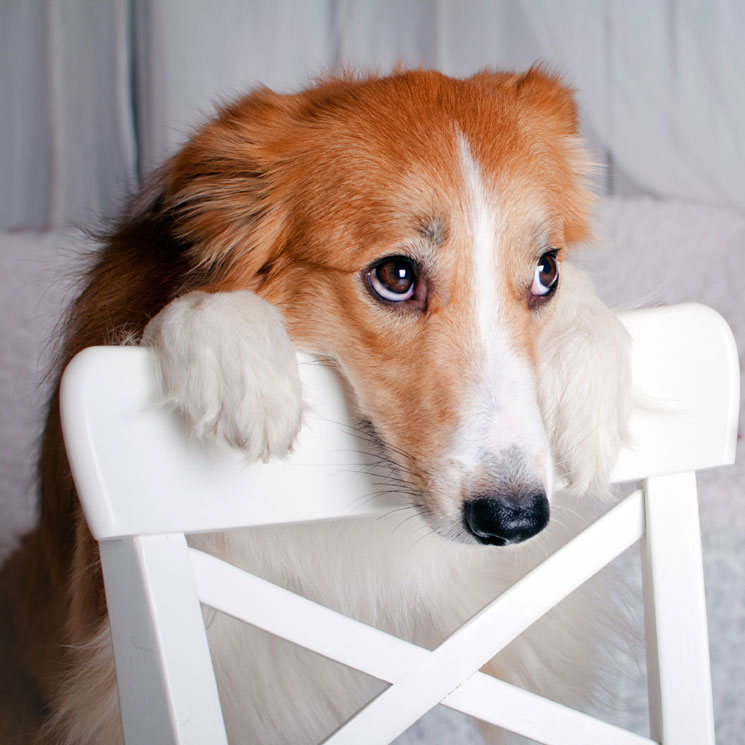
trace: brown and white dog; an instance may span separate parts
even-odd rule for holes
[[[390,482],[410,497],[411,510],[379,519],[300,527],[254,529],[198,538],[200,546],[331,607],[418,643],[431,646],[565,540],[578,523],[577,495],[602,492],[624,434],[630,405],[626,333],[569,260],[572,246],[588,238],[587,158],[580,144],[573,96],[555,77],[535,68],[524,74],[483,72],[461,81],[428,71],[401,72],[389,77],[331,78],[293,96],[260,89],[222,109],[157,174],[93,259],[85,288],[70,310],[58,372],[83,347],[140,339],[159,353],[166,396],[203,436],[220,436],[256,459],[287,453],[301,424],[303,407],[294,350],[314,352],[330,361],[348,382],[364,433],[390,465]],[[56,392],[51,399],[40,464],[41,522],[4,569],[19,601],[17,632],[29,651],[26,663],[48,705],[49,717],[34,743],[121,743],[114,674],[97,552],[78,505],[63,451]],[[208,629],[231,743],[312,743],[320,740],[378,690],[377,683],[218,615]],[[592,652],[580,651],[602,623],[581,594],[535,626],[488,665],[487,672],[572,703],[594,685]],[[484,731],[489,742],[502,742],[500,732]],[[556,475],[567,488],[557,492]]]

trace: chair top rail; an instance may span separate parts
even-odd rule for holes
[[[61,387],[61,414],[68,456],[89,527],[98,540],[135,535],[175,532],[193,533],[264,524],[316,521],[383,513],[403,504],[400,497],[375,495],[381,467],[365,439],[355,429],[355,421],[348,409],[344,382],[336,372],[307,354],[298,354],[308,412],[292,456],[263,463],[248,463],[240,453],[219,442],[195,440],[179,414],[162,406],[157,363],[153,351],[142,347],[92,347],[74,357],[64,374]],[[626,312],[619,316],[632,335],[632,366],[635,385],[650,404],[632,415],[630,444],[621,454],[612,475],[615,482],[733,463],[739,401],[739,371],[736,347],[727,323],[715,311],[695,303]]]
[[[630,442],[621,452],[611,475],[612,482],[622,482],[687,471],[694,471],[735,463],[740,396],[740,377],[738,353],[734,337],[726,321],[713,309],[696,302],[624,312],[618,315],[632,337],[631,364],[637,405],[630,421]]]

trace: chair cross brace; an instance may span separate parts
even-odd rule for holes
[[[650,745],[651,741],[477,672],[480,667],[535,621],[644,534],[644,509],[642,492],[638,490],[463,625],[432,652],[339,614],[195,549],[190,550],[198,596],[204,604],[341,663],[393,684],[329,737],[325,743],[377,744],[391,741],[438,702],[482,720],[551,745],[571,742],[577,745]],[[520,714],[529,698],[532,716]],[[524,706],[510,705],[520,699]]]

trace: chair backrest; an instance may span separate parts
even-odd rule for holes
[[[635,385],[652,404],[633,413],[632,444],[622,452],[612,476],[615,481],[642,480],[646,486],[575,540],[513,589],[491,604],[432,653],[358,624],[186,547],[184,534],[246,526],[334,519],[388,511],[399,502],[392,496],[369,500],[371,456],[362,452],[346,404],[344,385],[335,372],[309,356],[300,355],[300,370],[309,411],[294,453],[285,460],[254,464],[223,445],[194,441],[178,415],[160,406],[157,365],[151,350],[134,347],[105,347],[86,349],[71,362],[62,380],[61,405],[64,435],[74,479],[92,533],[100,543],[127,743],[146,742],[181,743],[226,742],[200,609],[200,601],[395,684],[336,733],[328,742],[387,742],[439,701],[547,743],[631,743],[650,742],[545,701],[527,701],[523,692],[477,673],[487,649],[494,653],[609,560],[648,532],[657,493],[692,492],[695,513],[695,484],[685,474],[734,462],[739,394],[738,356],[729,327],[714,311],[696,304],[626,312],[620,316],[632,335],[632,366]],[[680,728],[694,745],[714,742],[699,548],[690,557],[688,592],[691,614],[701,617],[693,639],[700,651],[694,664],[677,661],[674,643],[661,652],[658,643],[668,604],[683,604],[678,589],[660,605],[667,540],[662,529],[646,542],[645,589],[649,588],[648,640],[653,736]],[[513,711],[537,704],[543,713],[522,724],[486,710],[470,692],[481,688],[516,702]],[[292,638],[292,629],[281,629],[284,603],[316,620],[325,632],[312,641]],[[666,683],[682,675],[702,678],[687,694],[705,701],[692,706]],[[692,708],[699,724],[675,725],[679,712]],[[691,517],[688,535],[699,545],[697,518]],[[406,707],[407,693],[416,688],[420,706]],[[134,651],[129,641],[135,633],[149,641]],[[494,640],[494,615],[500,613],[502,636]],[[266,600],[238,607],[242,595]],[[524,593],[539,586],[552,586],[552,593]],[[249,595],[222,590],[235,582]],[[354,637],[369,651],[365,660]],[[147,694],[134,682],[147,680]],[[490,643],[474,645],[480,633]],[[342,623],[346,634],[332,633]],[[420,695],[429,684],[430,698]],[[476,657],[463,651],[478,648]]]

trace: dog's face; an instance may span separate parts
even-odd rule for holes
[[[584,238],[589,200],[582,184],[584,162],[577,144],[575,114],[570,94],[554,80],[534,71],[524,76],[483,74],[461,82],[432,73],[409,73],[381,80],[332,82],[290,98],[262,92],[226,111],[216,125],[198,137],[176,158],[171,185],[173,209],[181,216],[183,234],[199,246],[200,259],[219,266],[224,289],[251,288],[283,309],[290,335],[299,347],[332,358],[352,386],[361,415],[398,469],[403,487],[437,531],[456,539],[498,545],[522,541],[546,526],[552,482],[552,456],[538,403],[536,380],[542,329],[561,291],[561,261],[570,243]]]

